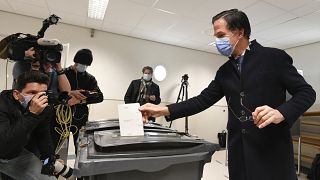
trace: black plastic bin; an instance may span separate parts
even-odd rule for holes
[[[144,125],[145,136],[131,137],[120,137],[119,124],[117,120],[104,120],[106,121],[92,122],[88,123],[83,130],[80,131],[78,147],[78,155],[75,164],[75,174],[80,177],[81,175],[84,179],[105,180],[175,180],[179,179],[190,180],[200,180],[202,176],[204,164],[211,161],[211,157],[215,151],[220,149],[219,144],[214,144],[195,137],[184,134],[157,124],[148,124]]]

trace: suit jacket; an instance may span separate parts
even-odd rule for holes
[[[138,95],[139,97],[140,91],[139,93],[141,83],[141,79],[136,79],[131,82],[128,88],[124,97],[124,100],[126,104],[129,103],[136,103],[137,101]],[[155,101],[151,101],[151,100],[148,102],[155,104],[159,104],[161,101],[160,95],[160,91],[159,86],[155,83],[153,81],[150,87],[150,95],[155,95],[156,99]]]
[[[215,78],[201,94],[186,101],[168,106],[170,113],[170,120],[195,114],[208,108],[225,96],[229,107],[227,128],[229,133],[228,137],[229,175],[231,180],[296,180],[292,140],[290,132],[290,128],[300,115],[304,112],[314,103],[316,95],[312,88],[297,71],[293,65],[292,58],[282,50],[264,47],[259,44],[253,40],[250,45],[250,50],[246,50],[240,74],[235,65],[235,60],[230,60],[220,67]],[[250,116],[257,106],[267,105],[278,110],[286,120],[278,124],[271,124],[260,130],[252,121],[240,122],[238,119],[241,115]],[[291,99],[286,102],[286,90],[292,95]],[[239,103],[241,97],[243,106]]]

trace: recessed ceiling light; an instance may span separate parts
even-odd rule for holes
[[[170,14],[176,14],[176,13],[165,10],[157,8],[156,10],[164,12]]]
[[[105,15],[106,9],[108,5],[109,0],[89,0],[88,11],[88,17],[91,18],[101,20],[103,20]]]

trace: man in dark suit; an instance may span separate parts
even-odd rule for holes
[[[159,104],[161,101],[160,94],[160,90],[158,85],[152,81],[153,68],[149,66],[145,66],[147,67],[143,67],[142,72],[143,74],[142,78],[134,80],[131,82],[124,97],[124,100],[126,104],[131,103],[140,103],[140,105],[147,104],[145,103]],[[152,117],[148,119],[153,121],[156,119]]]
[[[227,128],[229,133],[228,137],[229,161],[229,176],[231,180],[297,180],[295,171],[293,149],[290,128],[300,115],[308,109],[315,101],[316,94],[312,87],[307,83],[292,64],[292,58],[282,50],[272,48],[264,47],[255,41],[249,41],[251,30],[249,21],[245,13],[236,9],[232,9],[220,13],[213,17],[212,22],[216,39],[216,45],[219,52],[223,55],[229,57],[229,61],[220,67],[215,78],[201,94],[186,101],[164,107],[147,104],[139,108],[145,119],[150,116],[157,117],[162,115],[166,115],[170,121],[181,117],[188,116],[198,113],[208,108],[225,96],[228,104],[229,112]],[[286,90],[292,95],[291,99],[286,102]]]

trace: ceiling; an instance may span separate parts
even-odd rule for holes
[[[275,47],[285,49],[312,43],[320,41],[320,0],[225,0],[221,1],[215,0],[110,0],[105,17],[103,21],[94,20],[87,17],[87,12],[88,0],[0,0],[0,10],[43,19],[47,18],[50,14],[55,14],[62,18],[60,22],[104,31],[159,42],[204,51],[213,53],[217,53],[216,48],[209,44],[214,41],[211,21],[211,17],[223,10],[234,8],[242,9],[248,16],[250,20],[252,28],[252,34],[251,39],[257,39],[262,45]]]

